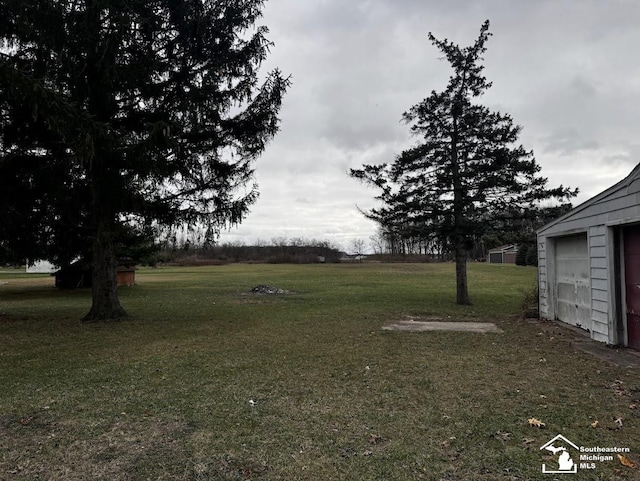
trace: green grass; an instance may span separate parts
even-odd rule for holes
[[[89,308],[89,292],[55,290],[49,277],[0,270],[0,479],[35,480],[415,480],[544,480],[539,468],[545,459],[539,447],[560,432],[579,445],[630,446],[632,458],[639,462],[640,422],[637,409],[631,409],[640,395],[639,373],[615,367],[572,348],[563,328],[547,328],[518,318],[523,298],[535,283],[535,269],[469,264],[471,307],[454,305],[454,270],[451,264],[353,264],[349,265],[230,265],[217,267],[140,269],[135,287],[121,289],[121,301],[132,317],[127,322],[83,325],[78,321]],[[505,334],[480,334],[453,332],[388,332],[380,326],[406,315],[496,322]],[[579,473],[576,479],[638,479],[638,472],[615,461]],[[271,284],[294,292],[284,296],[254,296],[246,292],[257,284]],[[546,423],[546,429],[530,428],[526,421],[533,416]],[[618,416],[624,420],[621,428],[613,422]]]

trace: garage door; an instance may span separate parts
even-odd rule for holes
[[[587,236],[585,234],[565,237],[556,239],[555,247],[556,255],[556,311],[558,319],[569,324],[586,329],[591,329],[590,289],[589,280],[589,266]]]
[[[489,262],[492,263],[503,263],[503,257],[501,252],[496,252],[498,253],[490,253],[489,256]]]

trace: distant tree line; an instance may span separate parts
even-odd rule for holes
[[[184,265],[212,265],[239,262],[272,263],[291,263],[295,264],[324,262],[329,263],[339,262],[342,254],[340,250],[329,242],[322,240],[294,238],[293,239],[275,238],[268,242],[258,242],[252,246],[237,242],[218,244],[203,242],[196,236],[188,236],[180,238],[175,238],[164,242],[154,255],[141,259],[141,263],[154,266],[160,263]]]
[[[469,238],[467,253],[468,258],[481,261],[486,259],[489,250],[501,245],[514,244],[519,246],[517,265],[533,265],[537,264],[536,230],[571,209],[571,202],[561,205],[533,210],[509,213],[504,211],[488,213],[483,220],[484,229]],[[375,235],[369,239],[374,254],[386,254],[394,257],[403,256],[428,256],[431,260],[448,261],[453,260],[454,256],[449,244],[432,227],[432,221],[427,217],[418,222],[414,220],[387,218],[379,218],[378,220],[379,227]]]

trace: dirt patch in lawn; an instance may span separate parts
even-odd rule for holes
[[[49,420],[46,415],[35,414],[30,416],[13,419],[6,417],[0,419],[0,447],[3,451],[4,465],[0,473],[0,479],[46,479],[51,481],[112,480],[129,480],[132,473],[143,473],[150,469],[163,464],[170,468],[181,468],[189,461],[189,455],[185,448],[185,440],[193,430],[184,422],[155,420],[150,418],[138,420],[129,420],[124,417],[101,431],[93,427],[98,432],[92,432],[91,428],[81,426],[74,420]],[[42,461],[44,452],[49,456],[55,453],[56,464]]]
[[[295,292],[291,291],[275,286],[263,284],[260,284],[244,292],[241,292],[236,302],[242,304],[262,304],[276,302],[282,302],[282,298],[288,295],[295,294]]]
[[[261,284],[250,289],[249,293],[259,295],[278,295],[289,294],[292,292],[275,286]]]
[[[486,333],[501,333],[505,332],[493,323],[485,322],[450,321],[441,319],[431,318],[427,320],[420,320],[420,318],[409,318],[401,320],[392,321],[382,327],[383,330],[400,331],[454,331],[463,332]]]

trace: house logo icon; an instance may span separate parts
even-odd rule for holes
[[[569,450],[572,449],[579,451],[579,447],[564,436],[559,434],[542,446],[539,450],[544,450],[548,451],[557,457],[557,469],[553,466],[549,467],[544,463],[542,465],[542,474],[558,474],[577,473],[578,467],[577,463],[572,459]]]

